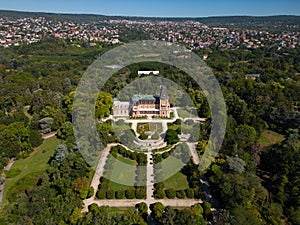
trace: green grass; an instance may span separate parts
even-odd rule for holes
[[[7,203],[9,197],[13,194],[15,194],[26,189],[34,184],[39,174],[42,174],[46,169],[48,165],[47,164],[51,156],[53,155],[56,148],[60,142],[55,136],[44,141],[42,145],[37,148],[28,158],[22,159],[17,160],[12,167],[12,171],[16,171],[20,170],[21,172],[17,175],[15,177],[6,179],[4,191],[3,196],[3,206]]]
[[[279,143],[284,140],[284,136],[273,131],[269,130],[264,130],[261,135],[259,139],[259,142],[263,148],[264,147],[270,146],[274,144]]]
[[[172,124],[168,123],[168,129],[170,129],[177,130],[178,128],[181,129],[181,124],[177,125],[176,124]]]
[[[172,188],[176,190],[183,190],[189,188],[188,181],[187,182],[187,177],[183,174],[181,172],[177,172],[176,174],[164,181],[165,187],[165,189],[169,189]]]
[[[109,189],[116,191],[119,190],[126,190],[133,186],[135,182],[137,161],[129,159],[122,156],[122,155],[118,154],[117,157],[117,161],[114,161],[113,167],[112,171],[107,171],[112,173],[108,179],[110,179],[109,185]],[[120,182],[115,183],[116,180]],[[127,184],[129,185],[124,185]]]
[[[134,160],[132,160],[128,158],[126,158],[119,154],[118,153],[116,158],[120,161],[125,163],[129,165],[136,166],[137,166],[137,162]]]
[[[149,123],[149,127],[150,131],[157,132],[158,134],[162,132],[163,130],[162,124],[160,123]]]
[[[109,180],[108,186],[108,190],[118,191],[119,190],[124,190],[124,191],[129,189],[133,187],[131,186],[129,186],[120,184],[110,181]]]
[[[198,115],[196,115],[196,111],[194,110],[189,111],[185,109],[177,109],[178,115],[179,117],[183,118],[198,117]]]

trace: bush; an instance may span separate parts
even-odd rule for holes
[[[169,157],[170,153],[169,152],[165,152],[162,154],[162,158],[165,159],[168,157]]]
[[[203,193],[201,189],[201,188],[198,187],[194,189],[194,197],[197,199],[201,199],[203,197]]]
[[[194,198],[194,190],[192,188],[188,188],[186,191],[186,197],[189,198]]]
[[[183,190],[177,190],[176,193],[176,197],[180,199],[182,199],[186,197],[185,191]]]
[[[107,199],[114,199],[115,197],[115,191],[111,190],[107,190],[106,195]]]
[[[93,187],[89,187],[88,192],[87,198],[91,198],[94,194],[94,188]]]
[[[100,199],[106,199],[106,191],[104,190],[99,190],[96,195],[97,198]]]
[[[169,189],[167,190],[166,191],[166,197],[170,199],[176,198],[175,197],[176,195],[176,191],[173,189]]]
[[[130,189],[126,190],[126,191],[125,195],[127,199],[134,199],[135,197],[135,190],[133,189]]]
[[[118,190],[116,193],[116,199],[124,199],[125,197],[125,191],[123,190]]]
[[[165,140],[167,143],[168,144],[172,145],[178,142],[179,141],[178,134],[175,130],[169,129],[168,129],[166,133]]]
[[[137,187],[135,191],[135,195],[137,199],[145,199],[146,197],[146,192],[145,188],[141,187]]]
[[[165,191],[162,189],[157,189],[154,193],[154,197],[158,199],[162,199],[166,197],[165,195]]]
[[[148,136],[144,133],[142,133],[139,137],[139,139],[144,140],[148,139]]]

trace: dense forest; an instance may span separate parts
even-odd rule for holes
[[[211,185],[211,193],[219,202],[219,210],[215,224],[300,224],[300,132],[299,92],[300,88],[300,46],[293,49],[262,48],[247,50],[219,50],[214,45],[208,49],[195,51],[201,56],[205,53],[210,53],[206,62],[212,69],[221,85],[227,106],[228,118],[226,135],[219,156],[208,169],[200,174],[194,171],[194,177],[202,176],[207,178]],[[50,38],[34,44],[0,50],[0,167],[3,168],[11,158],[27,158],[34,149],[42,143],[41,134],[56,131],[61,144],[57,147],[49,162],[45,172],[30,175],[32,182],[19,183],[22,188],[11,193],[5,206],[1,208],[0,223],[5,224],[145,224],[147,210],[144,205],[137,206],[138,214],[133,208],[118,214],[113,209],[91,205],[88,213],[81,214],[82,200],[94,192],[88,187],[93,171],[86,163],[78,150],[72,130],[72,105],[77,85],[86,68],[98,57],[114,45],[99,44],[93,47],[84,42],[77,43]],[[159,70],[161,75],[176,82],[183,87],[197,106],[199,116],[209,118],[210,114],[208,104],[202,91],[196,83],[177,68],[154,62],[148,62],[140,64],[134,64],[122,69],[107,82],[96,106],[96,117],[102,118],[107,116],[111,104],[103,104],[103,99],[110,99],[115,96],[122,87],[139,78],[137,74],[137,70]],[[205,224],[204,220],[213,221],[208,203],[183,210],[173,209],[156,202],[153,206],[153,219],[162,224]],[[110,123],[101,123],[97,129],[104,144],[117,141]],[[210,134],[210,119],[202,125],[197,150],[202,155]],[[257,80],[245,79],[244,74],[262,74]]]

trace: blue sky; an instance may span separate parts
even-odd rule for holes
[[[0,9],[28,11],[51,12],[80,13],[89,13],[107,15],[149,16],[172,17],[200,17],[211,16],[234,15],[252,15],[256,16],[263,15],[300,15],[300,0],[217,0],[136,0],[55,0],[25,0],[0,0]]]

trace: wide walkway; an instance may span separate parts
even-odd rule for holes
[[[133,207],[137,204],[141,202],[145,202],[148,206],[148,214],[150,214],[150,205],[156,202],[161,202],[164,206],[183,207],[188,207],[193,205],[197,203],[202,203],[202,199],[154,199],[153,192],[154,194],[154,178],[153,157],[150,146],[147,153],[143,153],[147,155],[147,168],[146,173],[147,177],[146,186],[146,199],[106,199],[100,200],[95,197],[100,181],[101,176],[103,176],[105,163],[106,163],[107,157],[112,146],[121,145],[128,150],[133,151],[121,144],[116,143],[112,144],[109,144],[102,152],[93,178],[91,184],[95,191],[94,195],[90,198],[83,201],[84,205],[82,212],[88,212],[88,206],[94,203],[99,206],[122,207]],[[162,133],[166,132],[168,128],[167,123],[171,123],[175,121],[179,118],[177,108],[173,108],[174,118],[170,119],[129,119],[125,120],[125,123],[132,123],[132,129],[136,131],[138,123],[144,123],[148,122],[155,123],[161,123],[163,129]],[[199,164],[200,160],[199,156],[196,150],[196,143],[192,143],[186,142],[189,147],[192,158],[195,164]],[[187,118],[192,120],[204,121],[204,119],[198,118]]]

